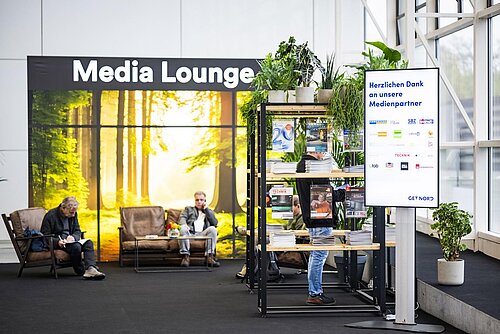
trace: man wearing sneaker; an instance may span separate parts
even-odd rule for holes
[[[59,206],[48,211],[44,216],[41,227],[41,232],[45,235],[52,235],[52,241],[55,249],[60,249],[68,253],[70,256],[74,270],[77,275],[82,275],[84,279],[93,280],[101,280],[105,278],[105,274],[99,271],[96,264],[94,249],[92,240],[88,239],[81,239],[81,232],[78,220],[77,209],[79,204],[74,196],[70,196],[63,199]],[[82,258],[82,251],[83,253],[83,261]]]
[[[198,191],[194,193],[195,207],[187,206],[180,215],[179,222],[181,227],[180,234],[182,236],[191,236],[193,235],[206,236],[210,237],[210,241],[207,244],[206,252],[209,266],[219,267],[220,263],[215,259],[215,250],[217,239],[217,230],[216,228],[218,221],[213,211],[206,206],[206,194],[202,191]],[[180,253],[182,257],[181,266],[185,267],[189,267],[190,244],[189,239],[179,239]]]
[[[334,203],[332,203],[332,218],[311,219],[311,185],[330,185],[329,179],[325,178],[297,178],[296,182],[302,213],[303,220],[309,232],[310,237],[319,236],[329,236],[333,234],[333,229],[337,224],[337,217]],[[335,304],[335,299],[324,295],[322,287],[322,279],[323,267],[329,252],[325,250],[310,251],[308,266],[308,297],[306,301],[307,305],[331,305]],[[297,173],[305,173],[305,168],[306,160],[321,160],[324,156],[323,152],[306,152],[297,165]],[[343,189],[333,190],[332,198],[332,202],[339,202],[344,200],[345,196],[345,192]]]

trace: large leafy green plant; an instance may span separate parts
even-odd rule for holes
[[[333,92],[327,107],[328,113],[334,116],[334,128],[341,134],[345,129],[349,131],[349,138],[350,142],[355,142],[358,138],[358,134],[363,125],[364,119],[364,74],[366,70],[375,70],[388,69],[407,68],[409,62],[401,58],[400,52],[387,46],[382,42],[364,42],[367,44],[375,47],[383,52],[379,54],[375,54],[370,48],[367,52],[362,53],[366,60],[362,65],[354,66],[357,70],[354,74],[348,77],[344,77],[333,85]]]
[[[462,237],[470,233],[472,230],[470,219],[472,216],[467,212],[458,208],[458,202],[450,202],[448,203],[441,203],[438,208],[433,211],[432,216],[434,222],[431,226],[432,229],[436,231],[438,236],[443,253],[443,256],[446,261],[457,261],[459,257],[459,252],[467,249],[467,246],[461,242]]]
[[[308,42],[305,42],[297,47],[296,55],[297,59],[297,69],[300,73],[299,84],[305,87],[309,87],[311,83],[314,72],[318,69],[324,73],[324,69],[321,62],[311,49],[307,46]]]
[[[274,58],[269,52],[263,60],[259,61],[260,70],[255,76],[251,84],[258,90],[286,90],[292,87],[294,87],[297,80],[297,75],[295,71],[295,63],[288,58],[280,59]]]

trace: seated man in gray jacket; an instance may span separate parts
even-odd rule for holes
[[[198,191],[194,193],[195,207],[187,206],[180,215],[179,222],[181,226],[180,235],[183,236],[197,235],[210,237],[207,248],[208,261],[208,265],[216,267],[220,267],[220,263],[215,259],[215,248],[217,240],[217,231],[216,227],[218,222],[213,211],[206,207],[206,194],[202,191]],[[180,253],[182,256],[181,266],[189,267],[190,243],[188,239],[179,240],[180,248]]]

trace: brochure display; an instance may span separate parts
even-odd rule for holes
[[[311,206],[310,217],[312,219],[321,219],[332,218],[332,187],[328,185],[310,185],[310,208]]]
[[[327,123],[317,123],[308,122],[306,125],[306,148],[307,152],[328,152],[328,142],[327,137],[328,139]]]
[[[438,106],[439,91],[438,68],[426,68],[425,69],[366,71],[365,82],[365,150],[366,206],[412,207],[429,208],[438,207]],[[379,191],[386,188],[389,180],[391,184],[400,186],[390,188],[390,191]]]
[[[272,127],[273,125],[272,136],[272,151],[279,152],[294,152],[294,120],[273,120]]]
[[[365,195],[365,187],[347,187],[345,190],[345,202],[346,218],[367,218],[367,209],[364,205]]]
[[[293,192],[293,187],[272,187],[269,192],[271,198],[272,216],[273,219],[289,219],[293,218],[292,206]]]

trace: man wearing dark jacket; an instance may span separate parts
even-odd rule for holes
[[[218,221],[213,211],[206,206],[206,194],[202,191],[197,191],[194,195],[195,203],[195,207],[189,206],[185,207],[179,218],[179,223],[181,227],[180,234],[182,236],[188,236],[197,235],[210,237],[210,242],[208,242],[206,253],[207,251],[208,264],[215,267],[219,267],[220,263],[215,259],[215,250],[217,239],[217,228]],[[190,244],[189,239],[179,239],[180,253],[182,257],[181,266],[188,267],[190,263],[189,259],[190,251]]]
[[[81,239],[81,232],[77,215],[77,209],[79,204],[74,196],[70,196],[63,199],[62,203],[57,207],[52,209],[47,212],[43,219],[41,227],[41,232],[45,235],[52,235],[52,241],[55,249],[60,249],[69,253],[75,273],[78,275],[83,275],[84,279],[100,280],[105,278],[105,274],[97,270],[93,242],[89,239]],[[83,262],[82,259],[82,251],[83,253]]]
[[[311,185],[331,185],[328,178],[299,178],[296,179],[297,189],[302,209],[303,219],[305,224],[308,229],[310,237],[319,236],[330,236],[333,232],[333,228],[338,224],[335,206],[334,202],[339,202],[345,200],[345,191],[342,189],[332,191],[332,218],[322,219],[311,219],[310,191]],[[323,267],[329,252],[325,250],[310,251],[308,267],[308,274],[309,294],[306,303],[310,305],[334,305],[336,300],[323,294],[322,283],[322,277]],[[303,155],[297,166],[297,173],[305,173],[306,160],[320,160],[324,157],[324,152],[309,152]]]

